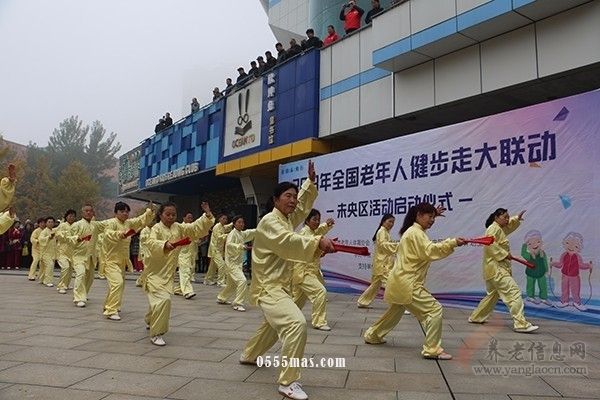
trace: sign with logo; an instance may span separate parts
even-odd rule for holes
[[[262,79],[258,79],[249,85],[238,90],[227,97],[226,108],[226,123],[223,147],[223,156],[225,157],[253,148],[260,146],[261,142],[262,92],[263,83]]]
[[[273,145],[275,141],[275,128],[276,118],[275,114],[276,108],[276,92],[277,74],[274,70],[267,75],[267,91],[266,112],[268,116],[268,133],[267,137],[269,145]]]
[[[147,187],[155,185],[169,181],[186,176],[194,174],[200,171],[200,167],[198,161],[193,163],[185,166],[163,174],[159,175],[155,177],[146,179],[145,183],[145,187]]]
[[[119,169],[118,174],[119,194],[138,189],[139,187],[140,166],[141,150],[141,146],[140,146],[126,153],[119,158]]]

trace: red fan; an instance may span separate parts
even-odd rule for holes
[[[175,247],[184,246],[191,244],[192,240],[188,237],[184,237],[178,241],[171,244]]]
[[[524,265],[528,268],[532,268],[531,269],[535,268],[535,265],[532,263],[525,260],[511,255],[510,257],[509,255],[509,259]]]
[[[368,248],[366,247],[353,246],[334,243],[333,245],[336,252],[342,252],[359,255],[364,256],[369,256],[370,254]]]
[[[131,236],[135,235],[136,231],[137,230],[132,229],[129,229],[125,234],[125,238],[127,238]]]
[[[90,235],[84,236],[80,238],[80,241],[90,241],[92,237],[91,233]]]
[[[465,240],[466,244],[467,243],[482,245],[488,246],[494,243],[495,240],[493,236],[484,236],[484,237],[468,239]]]

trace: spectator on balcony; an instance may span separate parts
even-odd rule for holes
[[[217,86],[213,90],[213,102],[217,101],[223,97],[223,95]]]
[[[259,76],[260,74],[257,65],[256,61],[251,61],[250,65],[251,67],[249,71],[248,72],[249,77],[254,78]]]
[[[237,70],[239,74],[238,78],[237,76],[236,84],[241,85],[247,80],[248,76],[243,67],[239,67]]]
[[[355,0],[350,0],[348,3],[343,5],[339,15],[340,20],[344,21],[344,28],[346,35],[358,29],[360,29],[361,25],[361,18],[364,13],[364,10],[357,6]]]
[[[327,32],[328,34],[323,42],[324,46],[328,46],[340,39],[333,25],[329,25],[327,28]]]
[[[266,70],[269,70],[273,68],[277,63],[277,59],[274,57],[273,56],[271,51],[267,51],[265,52],[266,60]]]
[[[197,112],[200,108],[199,102],[198,102],[197,98],[193,98],[191,104],[191,113],[193,113]]]
[[[264,60],[263,56],[258,56],[257,59],[259,74],[260,75],[266,71],[267,69],[266,64]]]
[[[287,51],[287,58],[291,58],[301,53],[302,51],[302,47],[296,43],[296,41],[293,37],[290,41],[290,47]]]
[[[315,35],[314,30],[310,28],[306,30],[307,39],[304,46],[303,45],[303,50],[308,50],[314,47],[315,48],[321,48],[323,45],[323,41]]]
[[[234,86],[231,78],[227,78],[226,81],[225,95],[227,95],[233,90]]]
[[[164,118],[160,118],[158,123],[155,127],[155,133],[157,133],[161,131],[165,128],[165,125]]]
[[[167,112],[165,116],[164,122],[165,124],[165,128],[167,128],[173,125],[173,121],[171,117],[169,112]]]
[[[380,0],[373,0],[371,1],[372,9],[367,12],[365,19],[365,24],[367,25],[371,23],[373,17],[380,13],[384,10],[381,6],[380,4]]]
[[[278,52],[277,63],[279,64],[285,61],[288,57],[287,53],[284,48],[281,42],[276,44],[276,49]]]

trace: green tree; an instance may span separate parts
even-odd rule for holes
[[[17,215],[23,218],[35,219],[49,215],[52,211],[51,198],[51,192],[50,163],[49,158],[45,151],[34,144],[30,143],[27,149],[26,156],[22,170],[22,177],[17,181],[15,197],[15,206]]]
[[[116,195],[116,183],[112,182],[112,177],[106,173],[115,166],[117,161],[115,155],[122,147],[116,140],[116,134],[111,131],[110,135],[99,121],[94,121],[91,126],[83,124],[77,116],[71,116],[60,123],[58,128],[54,130],[47,147],[50,157],[54,176],[58,176],[66,167],[69,163],[75,160],[86,166],[92,179],[99,183],[102,195],[111,196]]]
[[[52,208],[57,215],[62,215],[66,210],[71,208],[77,210],[81,208],[82,204],[89,202],[94,204],[99,200],[100,196],[99,184],[92,179],[91,175],[85,166],[80,161],[71,161],[51,186],[51,198],[50,200]]]

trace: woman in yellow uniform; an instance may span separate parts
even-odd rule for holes
[[[214,285],[218,284],[221,286],[225,286],[226,276],[224,261],[224,243],[228,233],[232,230],[234,224],[228,222],[228,217],[224,214],[220,214],[218,217],[218,222],[213,226],[212,230],[208,252],[208,256],[210,259],[209,267],[204,279],[204,285]]]
[[[540,328],[526,320],[523,312],[524,306],[521,291],[512,276],[509,241],[507,236],[516,230],[519,226],[525,211],[520,212],[517,216],[509,217],[508,210],[503,208],[498,208],[488,218],[485,223],[486,229],[485,235],[494,237],[494,244],[484,247],[483,256],[483,277],[485,281],[487,295],[482,299],[467,321],[473,323],[484,323],[492,312],[499,298],[505,303],[513,319],[513,328],[515,332],[526,333],[532,332]]]
[[[147,263],[144,270],[146,274],[143,284],[143,288],[149,299],[149,310],[145,317],[146,323],[150,330],[151,342],[159,347],[166,344],[162,336],[168,331],[171,305],[170,295],[172,291],[175,272],[180,251],[180,247],[174,247],[174,243],[186,237],[192,240],[197,240],[206,235],[214,223],[214,218],[207,203],[201,205],[204,214],[193,223],[175,223],[177,217],[176,206],[172,203],[165,203],[159,208],[158,215],[160,222],[153,226],[147,241],[148,256],[144,259]]]
[[[320,330],[327,331],[331,331],[326,318],[326,312],[327,292],[324,286],[324,281],[319,257],[312,262],[308,263],[295,263],[293,267],[292,290],[292,295],[295,302],[301,310],[307,299],[312,303],[312,316],[311,320],[313,328]],[[306,236],[321,236],[325,235],[333,228],[334,220],[330,217],[325,223],[321,224],[321,215],[318,210],[312,209],[305,221],[305,226],[300,230],[300,234]]]
[[[231,304],[234,310],[242,312],[246,311],[244,305],[246,301],[248,289],[247,280],[243,272],[243,267],[244,255],[249,248],[246,243],[253,240],[255,235],[256,229],[250,229],[244,230],[245,225],[245,221],[241,215],[234,217],[232,222],[234,229],[227,235],[225,247],[225,262],[224,266],[226,271],[226,285],[220,292],[217,297],[217,303],[222,304]],[[233,303],[227,301],[235,294]]]
[[[385,292],[384,299],[390,306],[380,319],[365,332],[364,337],[365,342],[369,344],[380,344],[385,343],[384,337],[398,324],[406,310],[410,311],[425,328],[425,339],[421,354],[426,358],[446,360],[453,358],[450,354],[445,353],[441,345],[442,321],[442,306],[430,293],[424,286],[428,270],[432,261],[440,260],[453,253],[455,247],[465,244],[463,238],[448,239],[435,243],[428,238],[425,231],[434,224],[436,215],[441,214],[441,210],[428,203],[421,203],[410,208],[406,216],[400,232],[401,238],[396,255],[396,261]]]
[[[57,285],[57,289],[60,294],[66,294],[72,279],[73,267],[73,256],[74,246],[70,238],[70,229],[76,218],[76,211],[71,209],[70,209],[65,212],[64,221],[56,228],[56,239],[58,263],[61,269],[59,281]]]
[[[250,294],[252,304],[261,307],[265,320],[256,333],[248,342],[240,357],[240,364],[255,364],[257,357],[264,355],[280,338],[282,342],[281,357],[289,360],[302,361],[306,340],[306,319],[291,297],[292,262],[312,262],[324,252],[334,252],[333,241],[323,236],[305,236],[294,232],[294,228],[305,220],[317,196],[317,189],[314,183],[316,178],[313,164],[309,160],[308,179],[303,183],[300,192],[296,185],[290,182],[280,183],[275,189],[273,197],[274,209],[262,218],[256,230],[252,254],[252,278]],[[283,364],[278,379],[278,392],[289,398],[300,400],[308,398],[299,382],[300,370],[298,364]]]
[[[43,272],[40,276],[40,283],[50,287],[54,287],[54,267],[56,259],[56,241],[54,225],[55,221],[54,217],[48,217],[46,220],[46,227],[40,234],[39,240],[40,246],[40,256],[43,267],[42,266]]]
[[[108,290],[104,305],[103,315],[112,320],[117,321],[121,320],[120,313],[123,298],[125,270],[129,256],[129,249],[131,238],[127,233],[130,229],[137,231],[149,224],[153,217],[153,212],[151,208],[147,208],[145,213],[138,217],[129,219],[129,215],[130,209],[129,205],[123,202],[117,202],[114,209],[115,217],[109,220],[103,221],[104,229],[104,235],[103,248],[106,253],[106,258],[105,273],[108,284]]]
[[[373,240],[374,244],[374,249],[371,284],[358,299],[357,304],[359,308],[371,308],[371,304],[378,293],[380,287],[385,287],[386,285],[389,273],[393,265],[394,259],[393,255],[397,252],[398,243],[391,240],[390,232],[394,225],[395,219],[393,215],[389,214],[385,214],[382,218]]]
[[[178,259],[179,283],[176,283],[174,289],[175,294],[183,295],[185,299],[191,299],[196,296],[196,294],[191,283],[195,273],[196,261],[198,257],[198,240],[193,239],[190,244],[182,247]],[[191,223],[194,221],[192,212],[187,212],[184,217],[182,222],[186,223]]]
[[[140,232],[139,243],[139,250],[138,259],[142,261],[144,268],[142,272],[136,281],[136,286],[142,287],[144,282],[147,271],[146,264],[146,260],[148,256],[148,240],[150,236],[151,228],[155,225],[152,221],[148,226],[144,227]]]
[[[32,253],[32,262],[29,270],[28,279],[30,281],[35,281],[36,275],[40,278],[38,279],[42,279],[41,268],[40,255],[39,244],[39,236],[45,228],[45,218],[39,218],[37,221],[37,226],[34,230],[31,235]],[[38,275],[38,266],[40,268],[40,272]]]

